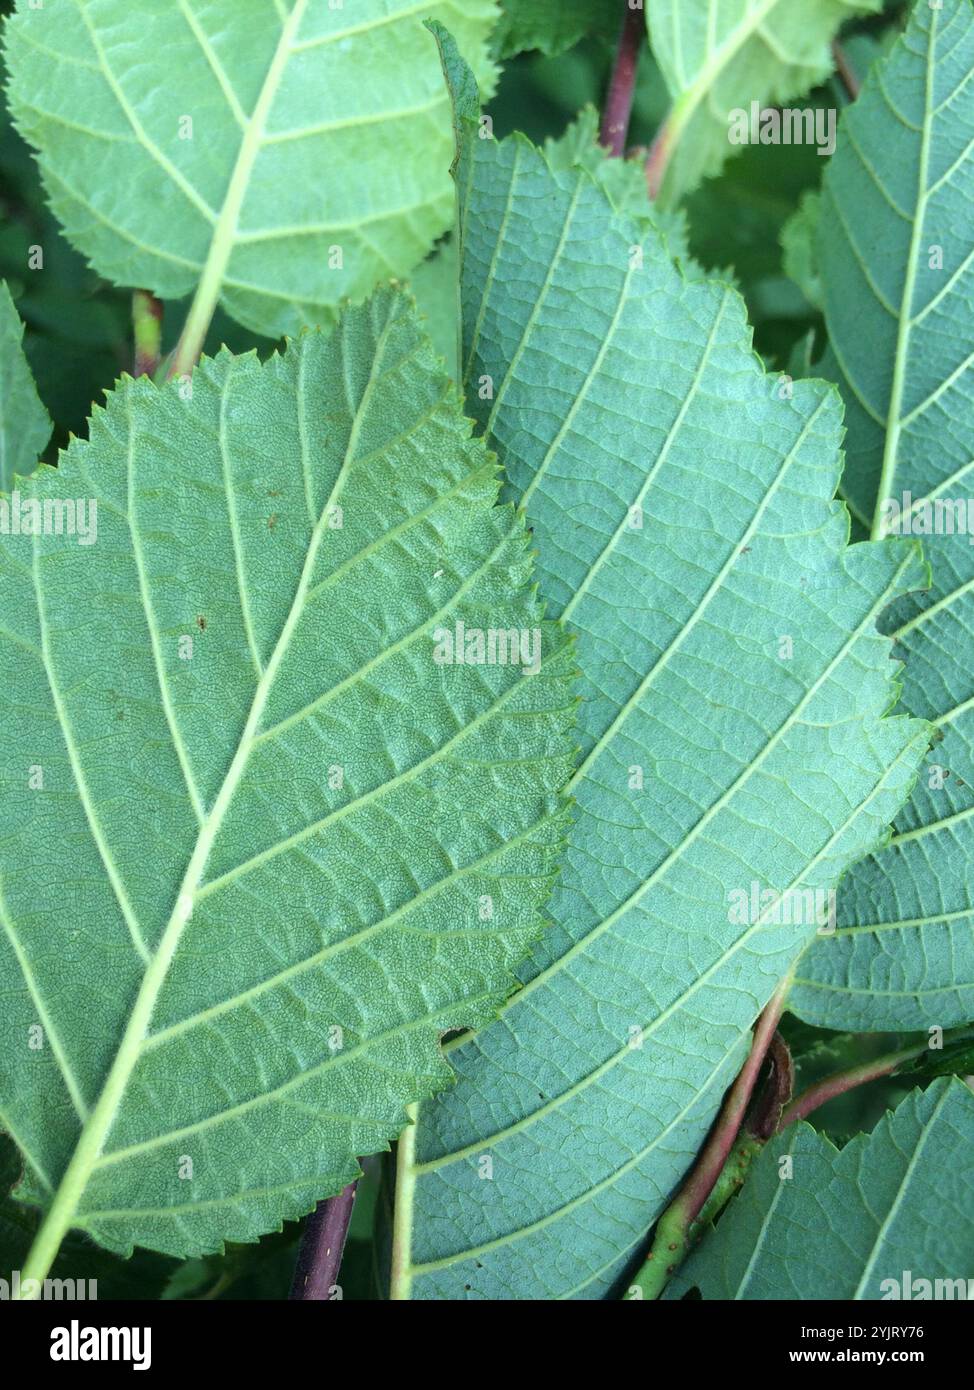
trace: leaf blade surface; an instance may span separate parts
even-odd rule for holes
[[[5,282],[0,282],[0,490],[9,491],[15,474],[28,474],[35,467],[39,453],[46,447],[51,435],[51,422],[40,400],[22,347],[24,328]]]
[[[272,336],[331,321],[342,298],[363,299],[381,278],[407,274],[445,229],[451,213],[449,108],[433,43],[412,0],[363,0],[351,10],[297,0],[219,0],[149,0],[136,8],[113,0],[60,0],[36,10],[22,1],[5,31],[10,103],[16,124],[36,151],[51,202],[70,239],[104,277],[120,285],[150,288],[162,298],[180,298],[204,284],[206,304],[217,301],[250,329]],[[446,0],[428,11],[449,20],[485,85],[493,80],[485,42],[497,11],[489,0],[457,6]]]
[[[658,235],[617,212],[586,170],[549,160],[518,137],[498,144],[472,138],[459,165],[464,356],[469,405],[500,457],[538,543],[541,592],[577,633],[583,674],[582,763],[571,785],[578,807],[552,909],[554,924],[521,974],[525,984],[496,1023],[449,1050],[459,1083],[443,1101],[424,1107],[400,1149],[401,1198],[392,1296],[427,1298],[596,1298],[610,1291],[696,1152],[742,1057],[754,1018],[816,927],[729,920],[728,890],[749,881],[830,886],[848,862],[884,836],[883,816],[906,795],[926,727],[883,718],[893,694],[887,644],[874,633],[875,616],[901,584],[923,583],[915,550],[846,546],[847,519],[831,500],[839,472],[840,419],[835,393],[814,385],[782,398],[754,358],[740,300],[724,286],[683,279]],[[777,660],[779,634],[801,629],[797,664]]]
[[[930,592],[901,601],[886,624],[904,658],[904,705],[942,730],[888,848],[855,869],[841,888],[837,934],[818,943],[802,965],[792,1004],[806,1020],[841,1030],[906,1031],[966,1023],[974,1013],[974,551],[970,543],[974,440],[968,401],[973,382],[971,321],[974,310],[974,246],[968,209],[974,181],[974,99],[968,78],[974,59],[974,9],[968,0],[949,0],[940,11],[917,4],[906,32],[871,71],[859,100],[842,118],[836,155],[825,178],[818,244],[830,346],[820,370],[838,382],[846,403],[848,461],[842,484],[852,507],[880,534],[890,530],[921,535],[934,575]],[[936,521],[936,506],[963,506]]]
[[[713,0],[648,0],[647,19],[653,49],[674,103],[666,134],[674,147],[661,192],[665,201],[676,201],[706,177],[716,174],[734,149],[729,136],[731,112],[741,109],[749,114],[753,102],[772,107],[806,94],[833,70],[828,46],[843,21],[881,8],[877,0]]]
[[[571,650],[524,589],[531,570],[524,528],[494,504],[493,462],[475,442],[405,296],[385,291],[325,336],[310,333],[265,364],[225,353],[196,370],[191,396],[125,378],[93,420],[91,442],[74,441],[57,470],[41,469],[32,495],[97,499],[98,536],[90,547],[63,536],[3,537],[2,699],[7,740],[0,908],[6,1023],[17,1040],[3,1078],[0,1117],[28,1160],[22,1196],[48,1210],[48,1228],[78,1227],[114,1251],[138,1244],[182,1256],[257,1237],[355,1176],[357,1155],[380,1149],[401,1125],[403,1106],[450,1078],[437,1041],[448,1027],[487,1017],[509,988],[511,968],[537,930],[563,830],[557,795],[569,768]],[[473,629],[530,627],[545,644],[539,675],[514,663],[438,665],[433,632],[459,620]]]

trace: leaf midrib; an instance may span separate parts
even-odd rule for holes
[[[913,323],[912,306],[915,289],[921,239],[925,224],[929,192],[928,187],[929,158],[932,129],[932,97],[934,57],[936,45],[937,11],[931,8],[924,95],[924,117],[922,125],[917,181],[917,201],[912,227],[897,330],[892,384],[886,422],[886,435],[876,503],[870,535],[875,540],[884,536],[883,506],[892,494],[898,460],[900,437],[903,428],[902,403],[906,384],[908,351]]]
[[[749,13],[717,48],[708,46],[707,59],[695,78],[685,86],[675,99],[670,119],[673,144],[677,142],[703,98],[709,94],[713,84],[782,0],[764,0],[763,4]],[[684,82],[685,74],[681,71]]]
[[[265,124],[278,91],[293,48],[293,39],[305,15],[308,0],[297,0],[285,23],[258,98],[244,131],[237,158],[213,232],[197,290],[174,358],[173,371],[177,376],[191,367],[219,300],[236,242],[240,215],[263,139]]]

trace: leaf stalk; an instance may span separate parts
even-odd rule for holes
[[[659,1221],[653,1245],[632,1287],[640,1289],[643,1299],[656,1299],[661,1294],[669,1276],[684,1258],[692,1239],[692,1229],[726,1168],[739,1134],[762,1067],[776,1033],[792,981],[791,972],[779,985],[755,1024],[750,1053],[728,1094],[708,1140],[684,1185]]]
[[[163,304],[148,290],[137,289],[133,291],[132,306],[135,354],[133,376],[138,377],[145,375],[154,377],[160,366],[163,316]]]

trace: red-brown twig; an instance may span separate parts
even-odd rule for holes
[[[298,1259],[289,1299],[295,1301],[334,1301],[340,1268],[356,1193],[357,1182],[347,1186],[336,1196],[320,1203],[309,1218],[301,1243]]]
[[[738,1136],[766,1056],[775,1036],[792,980],[790,973],[780,984],[755,1024],[750,1052],[726,1098],[708,1139],[685,1183],[659,1221],[652,1249],[634,1282],[644,1298],[657,1298],[665,1285],[668,1275],[680,1262],[688,1249],[692,1227],[724,1169]]]
[[[856,101],[861,88],[861,82],[851,65],[841,43],[835,39],[832,44],[832,52],[837,74],[840,78],[851,101]]]
[[[643,10],[630,8],[628,0],[624,0],[625,10],[613,70],[606,97],[600,131],[600,142],[613,156],[620,157],[624,154],[633,101],[638,64],[645,27]]]

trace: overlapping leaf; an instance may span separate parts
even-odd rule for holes
[[[842,887],[837,935],[821,941],[803,964],[793,1002],[804,1018],[839,1029],[905,1030],[965,1023],[974,1016],[974,410],[974,87],[974,8],[968,0],[947,0],[939,10],[920,2],[895,50],[874,67],[858,101],[843,117],[838,147],[824,185],[818,252],[831,350],[823,368],[839,382],[846,403],[848,464],[842,485],[852,507],[877,534],[890,529],[922,534],[934,576],[930,593],[902,602],[887,623],[905,660],[904,705],[913,713],[936,722],[942,731],[888,848],[855,870]]]
[[[848,549],[845,509],[832,501],[839,471],[840,407],[836,392],[811,383],[783,393],[754,357],[740,299],[724,286],[684,280],[658,236],[615,210],[586,170],[550,162],[521,137],[501,143],[470,139],[459,168],[464,356],[469,406],[501,456],[539,547],[541,592],[577,633],[584,679],[583,762],[572,784],[578,809],[548,931],[500,1020],[450,1052],[459,1082],[441,1102],[425,1106],[400,1143],[393,1297],[595,1299],[613,1287],[697,1149],[746,1047],[752,1021],[816,927],[760,912],[746,925],[733,921],[728,894],[751,886],[829,888],[850,861],[878,842],[911,782],[928,728],[912,720],[883,718],[893,697],[890,644],[875,633],[875,618],[893,594],[925,580],[915,549],[903,541]],[[459,74],[458,101],[469,116],[472,90]]]
[[[822,1134],[803,1123],[789,1128],[756,1159],[745,1187],[666,1292],[671,1299],[697,1287],[706,1300],[827,1300],[968,1298],[974,1267],[974,1097],[964,1082],[944,1078],[922,1091],[912,1092],[867,1135],[858,1135],[840,1151]]]
[[[421,24],[425,13],[446,19],[481,79],[493,79],[485,44],[497,12],[491,0],[433,0],[419,14],[412,0],[358,0],[344,7],[304,0],[50,0],[42,8],[21,0],[7,28],[10,103],[16,123],[36,150],[51,201],[71,241],[115,284],[143,286],[164,297],[184,297],[202,281],[207,305],[219,298],[232,315],[257,332],[276,336],[304,324],[328,322],[343,297],[362,298],[382,276],[405,274],[422,258],[451,219],[450,115],[435,46]]]
[[[753,101],[773,106],[803,95],[832,71],[828,43],[844,20],[880,9],[882,0],[647,0],[647,18],[652,46],[674,103],[665,134],[672,151],[662,191],[663,199],[674,202],[708,176],[717,173],[734,149],[728,138],[730,111],[749,108]]]
[[[510,986],[512,966],[536,932],[563,826],[555,804],[569,767],[572,652],[524,590],[531,568],[524,527],[494,505],[494,464],[470,431],[405,298],[388,292],[346,314],[331,338],[308,334],[266,364],[224,353],[196,369],[191,394],[124,379],[92,422],[92,434],[24,487],[36,504],[96,503],[97,537],[9,534],[0,545],[0,716],[4,730],[0,843],[0,955],[5,1063],[0,1081],[0,1123],[19,1143],[27,1164],[24,1196],[49,1209],[47,1249],[67,1224],[117,1251],[139,1244],[181,1256],[256,1237],[342,1185],[402,1124],[403,1106],[449,1079],[437,1042],[445,1028],[484,1021]],[[463,621],[470,635],[523,629],[546,646],[539,675],[495,645],[492,663],[440,665],[433,636]]]
[[[617,0],[531,0],[501,0],[501,17],[497,27],[495,42],[500,58],[506,58],[526,50],[539,50],[547,54],[558,54],[571,47],[589,34],[600,34],[610,42],[615,38],[620,23],[620,6]]]
[[[34,382],[22,348],[23,326],[5,283],[0,280],[0,490],[10,489],[15,474],[27,474],[35,468],[39,454],[47,444],[51,434],[51,422],[38,397]]]

